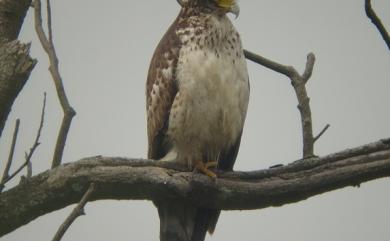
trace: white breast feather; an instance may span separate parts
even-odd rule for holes
[[[227,17],[225,21],[216,21],[220,44],[216,43],[217,48],[205,45],[202,49],[198,47],[197,40],[181,48],[176,75],[179,87],[180,98],[175,99],[173,106],[181,104],[179,108],[172,109],[170,116],[168,133],[174,142],[174,148],[181,155],[199,158],[206,152],[209,157],[216,160],[222,149],[232,146],[242,131],[245,119],[249,96],[249,87],[246,62],[242,52],[240,40],[236,35],[232,36],[232,31],[236,32]],[[230,37],[235,38],[235,47],[231,48],[232,38],[227,41]],[[186,34],[185,40],[192,37]],[[206,40],[201,39],[198,43]]]

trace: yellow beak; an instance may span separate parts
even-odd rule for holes
[[[228,13],[229,12],[233,13],[236,17],[236,19],[239,15],[240,11],[240,9],[236,1],[234,0],[218,0],[218,6],[225,9]]]

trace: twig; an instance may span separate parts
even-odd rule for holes
[[[41,135],[42,128],[43,128],[45,112],[46,102],[46,91],[44,94],[43,106],[42,107],[40,123],[36,137],[36,138],[33,145],[30,149],[30,152],[27,154],[26,152],[26,158],[27,172],[27,176],[28,178],[32,176],[32,168],[31,159],[36,149],[40,144],[39,140]]]
[[[52,241],[60,241],[65,233],[71,225],[79,216],[84,215],[85,215],[84,207],[95,190],[96,186],[93,182],[84,195],[81,200],[64,222],[59,228]]]
[[[315,142],[329,129],[330,125],[328,123],[319,134],[314,138],[314,142]]]
[[[0,184],[0,193],[4,187],[5,181],[9,176],[9,172],[13,159],[15,149],[16,145],[17,138],[20,124],[20,119],[17,119],[15,125],[12,142],[10,150],[8,159],[4,171]]]
[[[315,60],[315,56],[313,53],[309,53],[307,57],[307,61],[305,71],[301,76],[296,69],[291,66],[287,66],[280,64],[256,54],[253,53],[247,50],[244,50],[244,53],[247,59],[248,59],[263,66],[289,77],[294,88],[298,101],[298,108],[300,112],[303,137],[303,158],[308,158],[314,156],[314,145],[315,139],[313,136],[311,111],[310,106],[310,100],[307,94],[306,86],[305,85],[312,74],[314,66]]]
[[[26,178],[31,178],[32,176],[32,163],[33,162],[29,161],[28,160],[26,168],[27,172],[26,174]],[[27,151],[25,154],[25,157],[27,160],[28,156]]]
[[[48,34],[48,39],[51,45],[54,45],[53,40],[52,25],[51,8],[50,0],[46,0],[47,14],[47,18]]]
[[[60,130],[58,135],[55,149],[52,162],[52,168],[53,168],[61,164],[62,157],[67,137],[70,127],[72,120],[76,113],[70,105],[66,95],[62,79],[59,70],[59,62],[56,53],[54,45],[52,39],[51,13],[50,6],[47,7],[48,16],[48,24],[49,40],[44,32],[42,24],[41,7],[41,0],[34,0],[35,29],[39,38],[43,48],[47,54],[49,58],[50,64],[49,70],[51,74],[56,87],[57,94],[64,114]]]
[[[46,93],[44,93],[44,97],[41,115],[40,125],[39,126],[35,140],[33,145],[30,149],[29,153],[25,153],[25,162],[12,174],[6,178],[2,184],[3,185],[10,181],[11,180],[21,171],[27,166],[28,167],[27,172],[27,178],[31,177],[32,172],[31,169],[31,159],[36,149],[40,144],[39,140],[41,135],[41,132],[43,127],[45,111],[46,103]]]
[[[390,37],[387,31],[382,23],[380,19],[376,14],[372,7],[371,2],[371,0],[365,0],[365,11],[367,16],[376,27],[380,33],[383,39],[387,45],[390,51]]]

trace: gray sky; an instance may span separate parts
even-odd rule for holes
[[[332,126],[316,145],[316,154],[322,155],[390,137],[390,113],[388,105],[390,101],[390,53],[376,29],[364,15],[364,1],[344,0],[253,1],[240,0],[241,15],[234,23],[242,37],[245,48],[284,64],[293,65],[302,72],[308,52],[315,52],[317,59],[314,74],[308,85],[316,134],[328,123]],[[138,157],[146,157],[145,80],[150,59],[156,45],[179,11],[176,0],[118,1],[69,0],[52,2],[55,43],[60,60],[60,68],[70,101],[78,113],[73,122],[64,156],[65,162],[72,162],[84,157],[96,155]],[[298,241],[387,240],[390,235],[390,178],[365,183],[359,188],[347,188],[314,197],[300,203],[254,211],[223,212],[214,235],[205,239],[216,241],[257,240],[277,241],[281,240]],[[296,98],[288,78],[250,62],[251,95],[249,109],[240,151],[235,169],[244,170],[262,169],[278,163],[288,163],[301,157],[301,130]],[[41,144],[34,157],[34,174],[48,169],[62,114],[47,67],[47,57],[43,53],[33,30],[31,11],[25,21],[20,39],[33,42],[31,54],[40,61],[14,106],[0,144],[0,160],[6,159],[15,119],[22,118],[16,158],[21,163],[25,152],[32,145],[38,125],[44,90],[48,92],[46,117]],[[100,201],[87,204],[87,215],[78,219],[69,230],[63,240],[158,240],[159,225],[157,212],[149,201]],[[51,240],[57,229],[74,206],[41,217],[1,239],[5,241],[28,240]],[[390,0],[374,0],[372,4],[390,31]],[[0,172],[5,167],[1,163]]]

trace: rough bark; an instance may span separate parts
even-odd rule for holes
[[[258,209],[300,201],[325,192],[348,186],[356,186],[363,182],[377,178],[390,176],[390,139],[385,139],[374,143],[322,157],[313,158],[297,161],[285,166],[257,171],[243,172],[218,173],[219,178],[215,181],[203,175],[183,171],[182,167],[176,167],[171,164],[155,162],[150,160],[100,157],[92,157],[69,164],[62,165],[56,168],[33,177],[0,195],[0,236],[8,233],[42,215],[62,208],[79,201],[91,183],[96,183],[96,190],[89,200],[116,199],[155,200],[174,199],[201,207],[228,210]]]
[[[36,62],[29,55],[29,51],[30,45],[19,43],[16,39],[20,31],[26,13],[31,3],[31,0],[0,0],[0,136],[14,101],[26,82]]]
[[[0,0],[0,46],[7,42],[9,42],[16,39],[18,36],[26,14],[28,9],[31,4],[31,0]]]
[[[13,105],[14,101],[24,86],[26,82],[29,77],[31,71],[36,63],[36,61],[30,58],[29,54],[30,44],[22,44],[15,40],[5,44],[0,47],[0,137],[5,124],[5,123]]]

